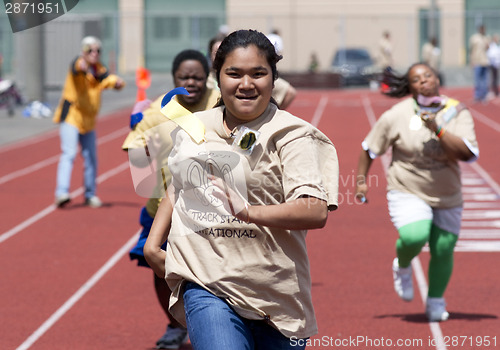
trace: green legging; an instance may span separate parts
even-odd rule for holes
[[[453,253],[455,245],[458,239],[457,235],[446,231],[432,224],[432,220],[423,220],[405,225],[399,229],[399,238],[396,243],[396,249],[400,267],[408,267],[412,259],[419,254],[425,243],[429,242],[431,258],[429,264],[429,272],[428,270],[429,282],[428,297],[442,297],[444,293],[451,276],[453,268]]]

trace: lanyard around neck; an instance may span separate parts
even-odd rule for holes
[[[425,115],[433,114],[437,114],[438,112],[442,110],[446,107],[446,103],[442,103],[435,107],[427,106],[423,106],[419,105],[415,99],[413,99],[414,107],[415,114],[421,117]]]

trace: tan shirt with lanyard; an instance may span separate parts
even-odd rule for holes
[[[387,182],[387,190],[393,189],[417,195],[431,206],[437,208],[449,208],[462,205],[462,200],[460,170],[458,162],[447,157],[436,135],[424,125],[420,118],[420,108],[413,98],[407,98],[383,113],[363,142],[364,149],[370,151],[373,156],[380,156],[392,147],[392,161],[388,169]],[[442,96],[446,99],[444,107],[436,114],[436,123],[463,140],[477,157],[479,153],[472,116],[468,110],[456,100]]]
[[[332,211],[337,207],[339,169],[335,147],[325,135],[308,123],[270,104],[265,113],[255,120],[243,125],[259,133],[251,152],[234,149],[232,136],[223,129],[223,107],[195,114],[206,125],[205,142],[199,145],[191,141],[188,135],[181,129],[176,136],[173,150],[168,162],[173,177],[171,181],[177,192],[168,244],[166,261],[167,281],[172,290],[171,313],[183,323],[185,319],[182,297],[182,284],[187,280],[194,282],[227,301],[239,315],[248,319],[265,320],[287,337],[305,338],[314,335],[317,331],[311,293],[311,282],[306,244],[306,230],[294,230],[276,229],[243,222],[235,218],[210,195],[214,189],[207,177],[208,172],[222,177],[252,205],[273,205],[296,199],[305,195],[325,200]]]

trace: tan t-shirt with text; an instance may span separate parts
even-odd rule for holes
[[[182,297],[183,281],[192,281],[227,301],[243,318],[267,320],[287,337],[306,338],[318,332],[311,298],[311,281],[305,240],[307,231],[275,229],[237,220],[212,194],[214,187],[206,176],[211,173],[221,177],[247,201],[252,205],[271,205],[293,200],[305,195],[324,200],[333,211],[337,206],[339,169],[335,147],[325,135],[308,123],[270,104],[265,113],[256,120],[242,125],[260,133],[251,152],[232,147],[233,139],[225,130],[223,124],[223,107],[195,114],[206,126],[205,142],[199,145],[192,141],[186,132],[179,130],[174,137],[175,142],[168,162],[176,195],[171,228],[168,240],[166,264],[166,279],[173,292],[170,309],[175,318],[184,323],[185,319]]]

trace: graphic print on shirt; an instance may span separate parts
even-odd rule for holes
[[[243,222],[235,217],[230,211],[239,212],[246,198],[246,186],[244,172],[240,163],[240,155],[235,152],[225,151],[202,151],[184,160],[179,167],[184,175],[182,179],[182,188],[180,192],[184,221],[190,223],[192,231],[205,236],[232,238],[255,238],[255,234],[252,229],[244,228],[239,228]],[[226,193],[237,193],[241,201],[225,202],[214,196],[214,192],[218,192],[222,190],[213,184],[210,175],[223,180],[226,187]]]
[[[193,160],[188,167],[186,177],[188,180],[190,188],[194,188],[194,194],[203,206],[212,206],[216,208],[223,205],[222,201],[217,198],[213,195],[213,191],[217,190],[216,186],[212,184],[208,176],[210,174],[214,176],[219,177],[225,181],[225,183],[234,188],[234,179],[232,174],[230,165],[224,162],[221,166],[212,158],[213,154],[204,161],[202,159],[203,164],[198,160]]]

